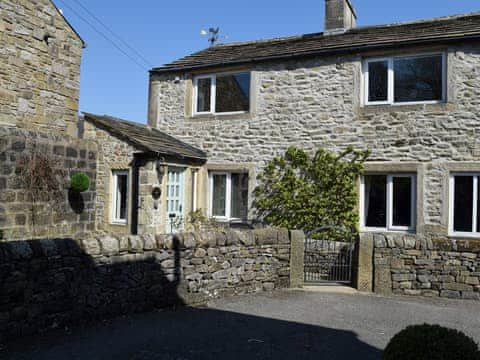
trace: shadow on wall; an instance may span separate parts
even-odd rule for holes
[[[68,239],[0,242],[0,340],[6,340],[16,337],[96,320],[100,318],[110,318],[123,314],[148,311],[160,307],[183,305],[183,301],[176,291],[180,282],[180,252],[178,242],[175,238],[169,258],[175,263],[167,269],[162,268],[156,253],[148,254],[128,254],[120,256],[102,257],[95,258],[85,253],[75,240]]]
[[[22,339],[15,343],[9,344],[5,359],[12,359],[62,360],[67,358],[86,359],[313,359],[367,359],[372,360],[381,358],[381,351],[359,340],[354,332],[288,321],[211,309],[184,308],[176,311],[167,311],[142,314],[115,320],[109,323],[94,327],[74,330],[71,334],[59,331],[38,337]]]

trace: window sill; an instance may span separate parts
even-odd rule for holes
[[[127,226],[128,224],[125,220],[125,222],[116,221],[112,221],[111,223],[110,221],[110,225],[117,226]]]
[[[404,230],[399,230],[380,228],[362,228],[364,229],[360,229],[360,233],[377,233],[394,234],[416,235],[416,229]]]
[[[479,240],[480,242],[480,233],[449,233],[448,236],[450,239],[454,239],[463,240],[461,239],[470,240]]]
[[[437,103],[422,103],[390,104],[373,104],[363,105],[360,109],[360,114],[363,115],[373,114],[381,112],[390,113],[402,112],[421,111],[450,111],[455,109],[455,105],[451,103],[445,102],[441,102]]]
[[[252,113],[248,112],[238,112],[240,113],[236,113],[214,114],[198,114],[189,116],[187,119],[193,121],[201,121],[224,120],[249,120],[253,118],[253,117]]]

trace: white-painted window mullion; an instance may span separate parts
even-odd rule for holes
[[[389,57],[388,62],[388,103],[393,105],[394,101],[394,59]]]
[[[225,205],[226,209],[225,210],[226,218],[229,219],[231,218],[231,174],[230,172],[226,174],[226,188],[225,201]]]
[[[416,219],[417,215],[416,210],[417,209],[416,205],[416,201],[417,191],[416,192],[417,187],[416,176],[412,176],[410,177],[411,181],[411,213],[410,228],[416,228]]]
[[[216,76],[212,76],[211,79],[211,107],[210,112],[214,114],[216,113]]]
[[[393,178],[390,174],[387,177],[387,194],[386,205],[387,225],[386,223],[387,229],[391,229],[393,225]]]
[[[475,233],[477,232],[477,215],[478,207],[477,209],[478,199],[478,176],[474,176],[473,179],[473,197],[472,195],[473,201],[472,222],[472,232]]]

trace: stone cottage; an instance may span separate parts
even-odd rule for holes
[[[480,138],[480,14],[476,13],[414,22],[364,27],[356,27],[356,12],[349,0],[326,0],[325,32],[276,39],[216,45],[150,71],[149,125],[178,137],[206,151],[208,158],[204,173],[207,195],[200,205],[211,216],[226,221],[251,217],[252,190],[255,186],[256,174],[268,161],[292,145],[312,150],[321,147],[338,153],[349,146],[372,151],[359,185],[360,230],[362,239],[371,243],[375,235],[376,244],[408,244],[430,246],[432,241],[444,241],[451,245],[458,241],[472,245],[480,236],[479,178],[480,174]]]
[[[84,192],[80,207],[73,209],[68,198],[68,179],[74,172],[83,171],[95,181],[96,157],[96,143],[77,140],[78,105],[81,55],[86,44],[50,0],[1,0],[0,5],[0,202],[0,239],[70,235],[95,229],[93,212],[95,197],[92,191]],[[64,173],[59,182],[62,196],[54,206],[47,199],[49,194],[43,194],[33,202],[31,193],[24,183],[19,162],[33,154],[48,157],[54,165],[56,171]]]
[[[0,62],[1,66],[0,75],[0,240],[44,237],[75,236],[86,232],[101,231],[120,233],[152,233],[176,231],[181,223],[180,213],[190,212],[202,195],[193,191],[184,192],[185,183],[194,183],[206,158],[205,153],[155,129],[109,117],[86,114],[80,124],[78,118],[78,105],[81,56],[85,43],[51,0],[0,1]],[[44,194],[33,200],[31,191],[27,187],[19,164],[23,157],[38,155],[52,162],[61,197]],[[70,192],[70,177],[77,172],[84,172],[91,180],[90,190],[80,195]]]

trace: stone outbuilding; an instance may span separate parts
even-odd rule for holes
[[[19,127],[29,130],[65,134],[76,136],[80,79],[80,66],[82,53],[85,43],[51,0],[1,0],[0,5],[0,42],[2,50],[0,56],[0,126]]]
[[[96,186],[96,222],[98,230],[129,234],[175,232],[184,228],[186,218],[190,212],[195,210],[204,193],[199,191],[198,174],[206,160],[206,155],[203,151],[189,145],[160,131],[141,124],[111,117],[84,113],[81,136],[86,139],[95,140],[99,145]]]

